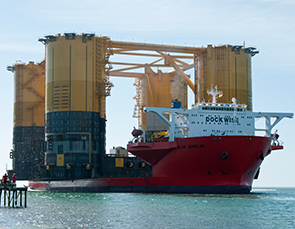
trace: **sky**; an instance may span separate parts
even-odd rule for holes
[[[230,44],[235,45],[242,45],[244,41],[247,47],[255,47],[261,52],[252,59],[252,73],[253,111],[282,112],[295,112],[295,106],[293,95],[295,80],[295,0],[226,0],[222,1],[216,0],[201,1],[197,0],[153,0],[145,1],[127,0],[123,1],[115,0],[85,0],[39,1],[35,0],[19,1],[6,1],[0,0],[0,76],[2,80],[0,87],[0,102],[2,109],[0,113],[0,174],[4,173],[6,168],[11,169],[11,162],[9,155],[12,145],[14,91],[13,84],[13,74],[7,71],[5,67],[13,65],[18,59],[27,64],[30,61],[41,62],[45,55],[44,45],[37,41],[46,35],[69,32],[75,32],[79,34],[88,32],[110,37],[112,40],[201,47],[205,47],[209,44],[216,45]],[[132,118],[135,90],[132,79],[112,77],[111,80],[115,86],[111,89],[111,96],[107,98],[107,151],[114,146],[125,146],[130,139],[132,129],[138,122]],[[285,119],[274,128],[279,130],[280,138],[284,143],[284,150],[274,151],[263,161],[259,179],[254,181],[253,187],[295,187],[295,153],[293,147],[295,124],[295,119]]]

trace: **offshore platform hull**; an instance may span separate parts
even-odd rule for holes
[[[37,190],[67,192],[132,192],[155,193],[249,193],[254,179],[265,156],[269,155],[271,148],[271,139],[267,137],[249,136],[208,136],[205,137],[179,138],[172,142],[129,143],[127,150],[152,166],[153,175],[149,177],[107,178],[93,178],[77,180],[43,181],[31,181],[29,184],[30,188]]]

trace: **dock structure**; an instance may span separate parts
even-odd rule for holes
[[[17,207],[22,207],[26,208],[27,206],[27,191],[28,187],[17,187],[14,185],[9,184],[3,185],[1,183],[0,188],[0,206],[7,207],[5,206],[14,208]]]

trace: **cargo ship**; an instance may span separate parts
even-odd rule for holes
[[[217,98],[222,92],[218,91],[217,87],[207,92],[213,96],[213,103],[199,103],[191,109],[181,109],[178,101],[172,101],[172,108],[146,107],[144,112],[152,112],[159,116],[169,127],[167,135],[148,139],[143,129],[134,129],[132,133],[134,137],[132,141],[128,143],[127,150],[150,165],[152,169],[152,176],[127,178],[99,178],[84,180],[39,182],[30,182],[30,187],[34,189],[52,191],[129,192],[172,193],[250,193],[253,180],[258,177],[261,164],[265,157],[275,150],[283,149],[279,142],[277,133],[270,134],[275,125],[285,117],[292,118],[293,113],[271,113],[246,111],[246,104],[238,104],[234,97],[230,103],[216,103]],[[266,126],[261,129],[255,129],[255,118],[264,118]],[[264,136],[255,136],[255,131],[264,131]],[[274,123],[269,121],[275,117]]]
[[[86,33],[81,34],[65,33],[65,34],[49,35],[39,39],[45,46],[45,60],[40,63],[31,62],[27,65],[19,62],[6,68],[14,73],[15,90],[13,148],[10,153],[13,169],[9,171],[9,177],[15,172],[18,180],[29,180],[30,188],[36,190],[70,192],[141,192],[164,193],[246,193],[250,191],[253,179],[258,177],[260,166],[263,160],[271,151],[284,148],[279,143],[277,134],[272,132],[273,127],[284,117],[293,117],[291,113],[258,113],[252,112],[251,58],[259,52],[255,48],[236,45],[230,45],[199,47],[188,47],[113,41],[107,37]],[[121,146],[112,148],[112,153],[106,153],[106,100],[113,86],[110,77],[125,77],[133,78],[136,91],[133,117],[138,119],[138,127],[132,131],[133,139],[127,145],[127,149]],[[192,91],[195,99],[193,108],[188,109],[188,90]],[[141,64],[135,61],[127,62],[120,58],[127,55],[136,61],[138,57],[145,58]],[[265,127],[259,128],[254,126],[256,118],[265,119]],[[194,70],[194,81],[185,71]],[[119,61],[111,61],[112,55],[119,57]],[[121,131],[119,125],[115,131]],[[210,85],[218,85],[218,89]]]
[[[246,110],[246,105],[238,104],[234,97],[230,103],[217,103],[216,98],[223,94],[215,88],[207,92],[213,96],[213,103],[199,103],[191,109],[181,109],[176,104],[180,102],[173,102],[172,108],[161,108],[149,107],[145,108],[145,112],[152,112],[156,114],[168,125],[169,129],[168,135],[159,139],[145,139],[145,135],[136,135],[132,143],[128,144],[128,151],[145,161],[153,167],[153,183],[159,192],[183,193],[249,193],[252,185],[253,179],[258,177],[260,165],[266,156],[270,154],[272,150],[284,149],[278,142],[278,133],[270,134],[273,128],[284,117],[293,117],[292,113],[272,113],[260,112],[258,113]],[[255,118],[265,118],[265,128],[261,129],[255,128]],[[263,131],[265,136],[256,136],[255,131]],[[271,125],[270,122],[272,118],[276,119]]]

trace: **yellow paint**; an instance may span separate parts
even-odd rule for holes
[[[57,154],[57,159],[56,166],[64,166],[64,154]]]
[[[37,64],[31,62],[27,65],[18,63],[14,65],[15,69],[14,77],[15,81],[15,91],[14,114],[14,127],[23,126],[44,126],[45,100],[45,69],[44,62]]]
[[[169,62],[177,72],[178,74],[186,84],[190,87],[193,92],[195,92],[195,86],[194,84],[187,76],[182,70],[171,56],[168,55],[167,54],[165,59],[169,61]]]
[[[115,167],[124,167],[124,158],[116,158],[115,163]]]
[[[161,132],[154,132],[151,136],[152,140],[154,138],[156,138],[164,137],[168,134],[167,131],[163,131]]]
[[[46,85],[47,89],[47,95],[46,112],[65,111],[90,111],[99,112],[103,118],[105,114],[105,63],[105,55],[107,48],[107,43],[109,39],[106,37],[93,37],[92,39],[85,42],[82,39],[82,35],[76,35],[74,39],[66,39],[65,36],[56,36],[56,41],[51,41],[46,44],[46,62],[47,66],[46,71],[47,81]]]
[[[239,52],[235,51],[232,51],[232,47],[227,46],[213,47],[208,45],[207,52],[202,55],[199,55],[196,59],[198,70],[196,76],[196,83],[197,87],[196,96],[196,102],[208,101],[212,101],[212,97],[207,94],[207,89],[211,89],[211,85],[216,86],[217,84],[219,90],[223,91],[224,96],[222,98],[218,98],[217,102],[225,103],[229,103],[233,97],[237,98],[238,103],[248,105],[248,110],[252,110],[252,99],[251,66],[251,56],[249,53],[245,53],[245,49],[242,48]]]
[[[142,107],[148,106],[153,107],[171,107],[171,103],[173,99],[177,99],[177,100],[182,102],[182,108],[187,108],[187,86],[183,79],[177,74],[165,73],[158,71],[157,73],[153,72],[151,68],[146,67],[145,72],[146,70],[146,76],[142,78],[141,83],[141,99]],[[154,122],[153,120],[156,115],[144,113],[141,116],[141,124],[145,130],[162,130],[167,127],[160,127],[160,129],[151,129],[147,127],[147,124],[150,124]]]

